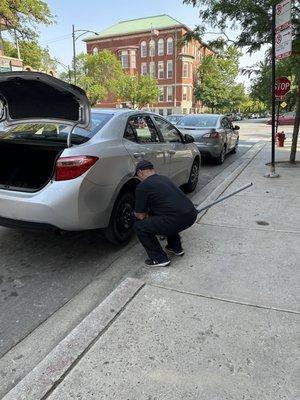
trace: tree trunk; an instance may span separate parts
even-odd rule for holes
[[[299,129],[300,121],[300,74],[298,78],[297,98],[296,99],[296,110],[295,121],[293,130],[292,141],[290,156],[290,161],[291,163],[295,163],[296,159],[297,145]]]

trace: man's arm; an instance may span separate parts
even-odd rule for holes
[[[147,193],[139,188],[136,189],[135,198],[135,217],[139,220],[143,220],[148,217],[147,197]]]

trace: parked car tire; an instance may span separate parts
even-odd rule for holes
[[[224,145],[220,154],[216,159],[215,157],[216,164],[220,165],[223,164],[224,160],[225,160],[226,152],[226,145]]]
[[[109,225],[105,230],[105,237],[111,242],[115,244],[127,244],[133,234],[133,223],[132,212],[134,211],[135,197],[133,192],[125,191],[120,194],[115,203],[111,216],[110,220]]]
[[[185,193],[189,193],[193,192],[196,188],[198,183],[199,173],[199,164],[200,164],[198,159],[195,159],[192,166],[188,182],[187,183],[183,185],[183,190]]]
[[[232,151],[232,154],[236,154],[238,150],[239,140],[237,140],[235,146]]]

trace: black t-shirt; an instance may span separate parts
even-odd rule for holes
[[[149,213],[152,215],[158,215],[172,216],[185,214],[196,209],[193,204],[187,196],[167,177],[155,174],[149,177],[138,185],[136,191],[136,200],[135,211],[138,213]]]

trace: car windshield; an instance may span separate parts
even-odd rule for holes
[[[175,124],[179,122],[182,118],[182,116],[174,115],[172,116],[168,116],[166,119],[172,123]]]
[[[215,128],[218,120],[218,116],[208,115],[190,115],[182,118],[179,124],[179,125],[184,127],[185,126],[203,128]]]
[[[51,123],[44,124],[42,123],[24,123],[8,127],[0,126],[0,139],[9,140],[34,140],[62,142],[66,142],[68,134],[72,128],[71,126]],[[80,144],[87,141],[103,128],[104,125],[113,117],[113,113],[91,113],[91,126],[89,130],[79,128],[75,128],[72,134],[72,142]]]

